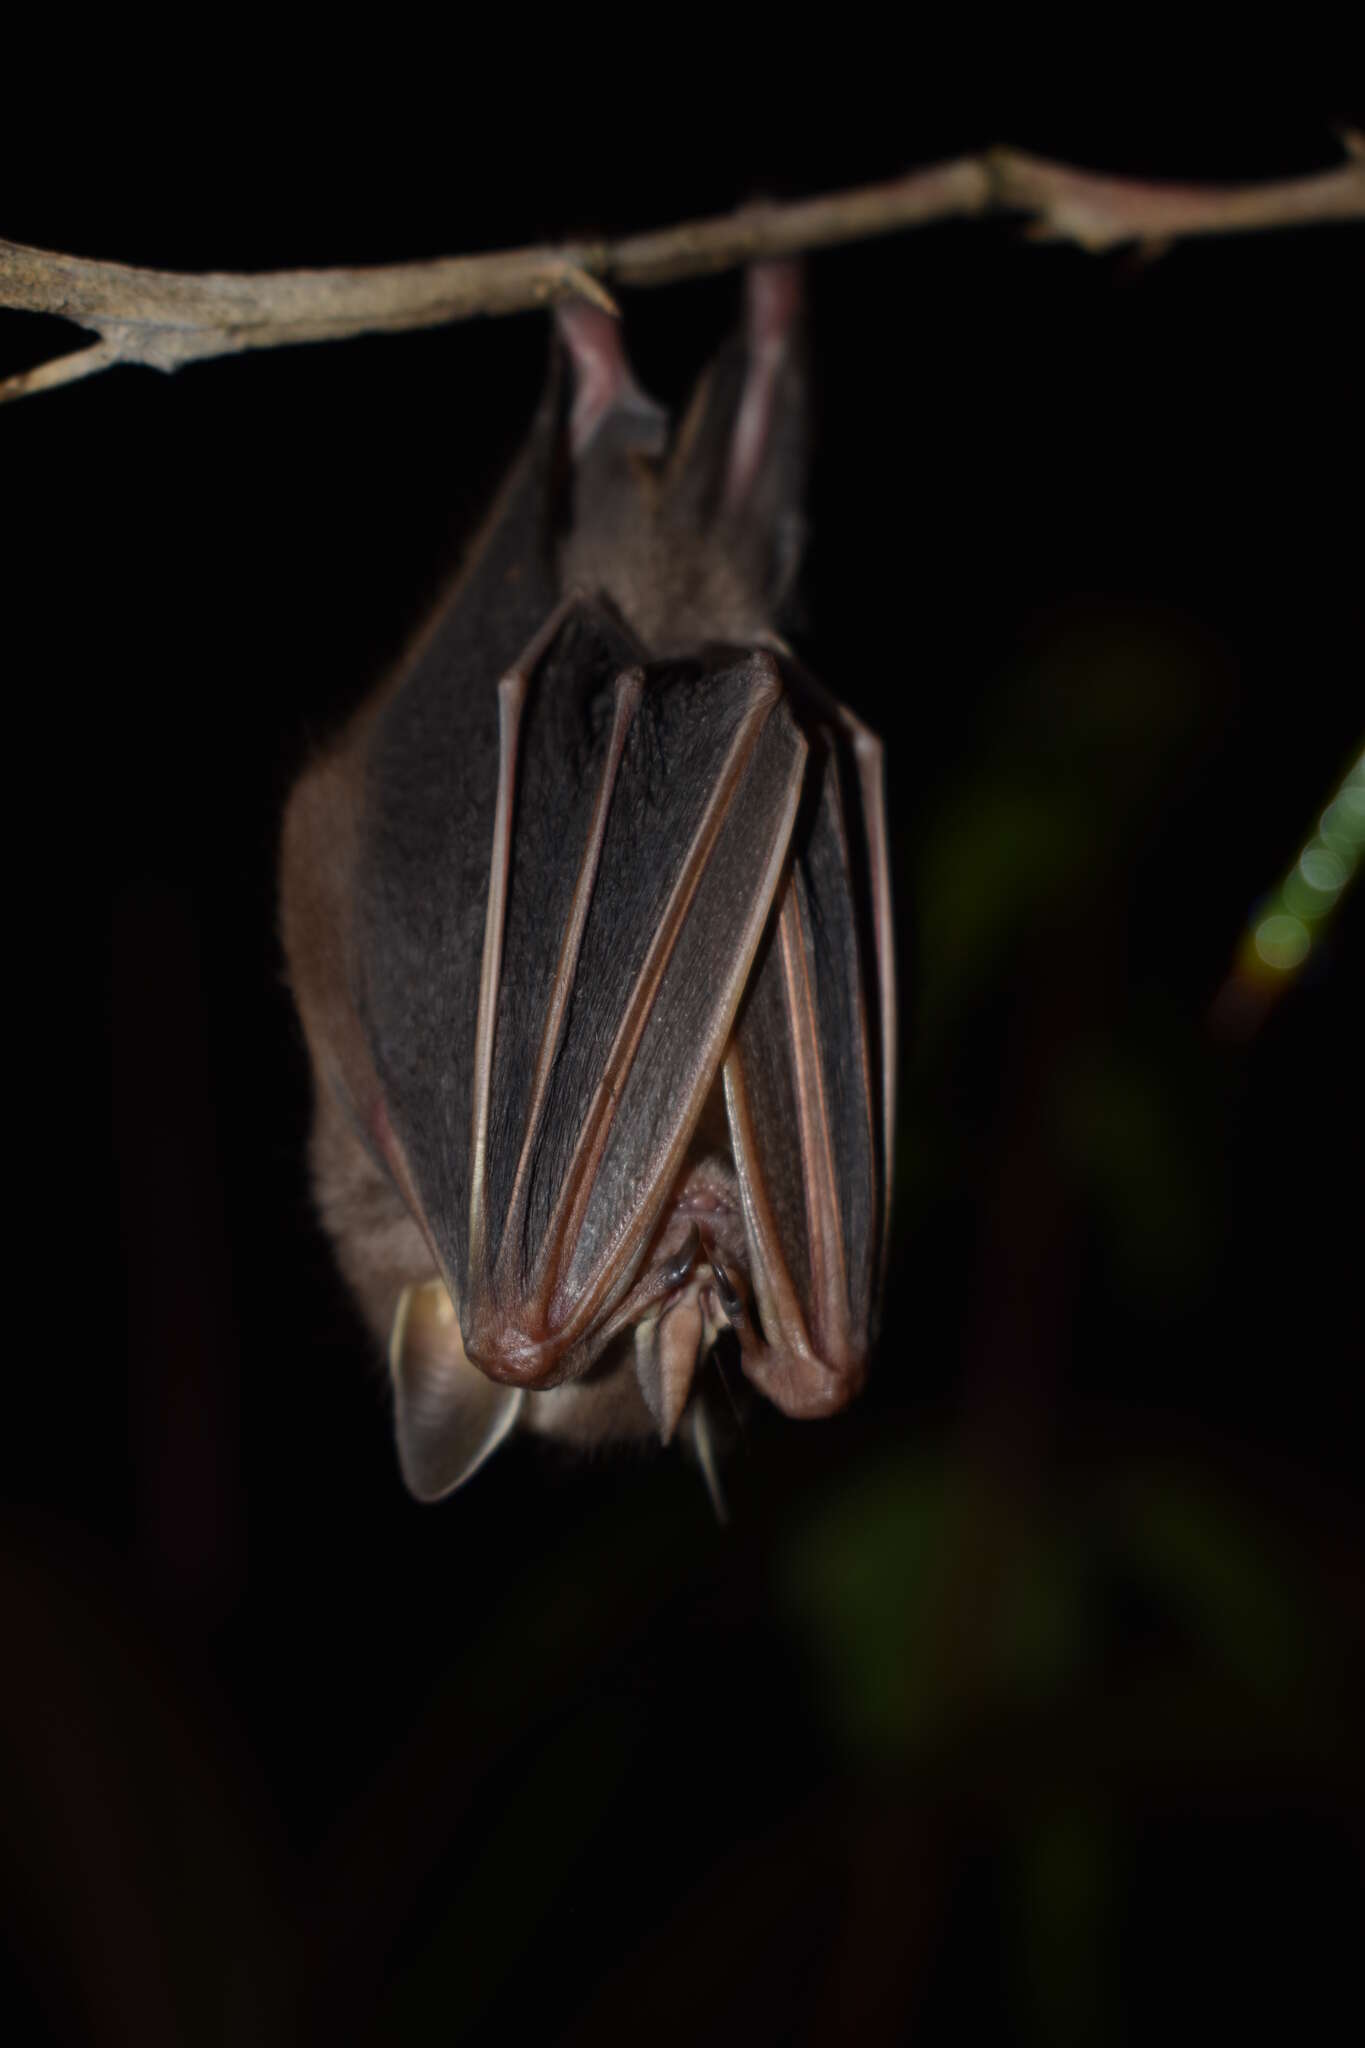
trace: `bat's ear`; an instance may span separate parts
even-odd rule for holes
[[[755,264],[746,272],[744,321],[741,331],[723,347],[701,384],[678,433],[669,468],[667,492],[671,515],[701,531],[717,531],[751,586],[775,615],[794,582],[804,540],[803,507],[808,455],[808,384],[801,266],[793,260]]]
[[[523,1400],[521,1391],[491,1382],[467,1359],[455,1310],[445,1287],[438,1279],[404,1290],[395,1319],[390,1344],[390,1363],[395,1389],[396,1434],[400,1466],[407,1487],[417,1500],[429,1503],[446,1495],[468,1480],[502,1443],[516,1423]]]

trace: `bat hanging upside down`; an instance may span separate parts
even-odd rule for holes
[[[517,1426],[580,1443],[681,1433],[711,1476],[707,1362],[722,1339],[751,1383],[790,1417],[827,1416],[859,1391],[877,1310],[886,1236],[896,1031],[880,743],[803,669],[776,630],[799,552],[805,431],[798,272],[768,264],[749,273],[745,328],[714,362],[677,434],[635,382],[612,318],[580,302],[561,308],[548,395],[461,578],[409,662],[372,697],[294,787],[282,831],[282,928],[288,968],[315,1072],[313,1166],[318,1203],[343,1271],[392,1365],[400,1468],[414,1495],[432,1500],[463,1482]]]

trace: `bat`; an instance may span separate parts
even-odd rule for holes
[[[863,1385],[883,1281],[894,1110],[895,991],[881,743],[806,670],[779,631],[800,555],[807,430],[799,271],[768,263],[748,272],[743,327],[718,354],[676,431],[636,381],[612,317],[579,301],[559,309],[549,383],[529,435],[460,576],[410,657],[304,771],[286,805],[281,844],[281,940],[314,1074],[313,1180],[320,1216],[369,1328],[388,1352],[401,1474],[423,1501],[456,1488],[518,1427],[585,1446],[648,1436],[690,1442],[715,1490],[706,1365],[727,1348],[751,1385],[792,1418],[833,1414]]]

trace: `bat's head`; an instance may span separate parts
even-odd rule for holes
[[[658,654],[687,653],[709,639],[750,646],[778,624],[798,568],[803,536],[807,430],[807,387],[800,269],[793,263],[769,263],[748,271],[744,325],[712,362],[676,432],[670,438],[666,416],[639,388],[626,357],[618,321],[582,300],[559,307],[556,324],[571,366],[572,505],[559,552],[564,587],[606,592],[646,643]]]
[[[402,1469],[414,1493],[429,1499],[461,1483],[515,1426],[584,1443],[649,1434],[690,1436],[705,1462],[705,1364],[720,1345],[731,1349],[752,1384],[792,1416],[830,1414],[861,1385],[875,1312],[885,1232],[894,1020],[879,748],[873,737],[806,675],[773,629],[799,554],[805,410],[795,270],[766,265],[749,276],[744,329],[716,361],[676,434],[633,379],[615,321],[581,304],[558,314],[563,360],[527,446],[458,584],[413,658],[299,782],[286,815],[283,872],[284,944],[318,1082],[313,1168],[324,1220],[371,1327],[389,1343]]]

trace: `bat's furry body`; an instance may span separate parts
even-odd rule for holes
[[[517,1425],[588,1443],[696,1423],[695,1374],[723,1330],[733,1329],[747,1377],[789,1414],[830,1413],[862,1384],[885,1239],[895,1009],[878,743],[802,672],[774,628],[797,558],[804,427],[794,272],[779,266],[752,274],[745,334],[720,357],[670,448],[663,414],[635,386],[612,321],[582,306],[560,315],[573,401],[559,373],[462,578],[417,652],[297,784],[284,822],[283,941],[318,1083],[313,1162],[320,1212],[368,1322],[390,1349],[404,1477],[422,1498],[449,1491]]]

